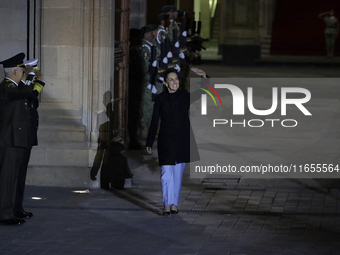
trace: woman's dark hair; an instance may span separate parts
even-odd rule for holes
[[[164,72],[163,77],[164,77],[164,81],[166,81],[167,78],[170,73],[176,73],[178,77],[177,70],[173,68],[169,68],[171,69],[168,69]]]

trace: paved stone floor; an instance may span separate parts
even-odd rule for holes
[[[251,185],[234,182],[195,183],[190,180],[186,169],[181,196],[180,211],[179,215],[161,216],[162,203],[159,181],[159,170],[151,171],[143,165],[136,168],[133,189],[107,191],[99,189],[90,190],[90,193],[79,194],[71,192],[80,189],[73,188],[28,186],[25,198],[26,210],[34,212],[34,217],[21,226],[0,226],[0,254],[137,254],[185,254],[189,255],[232,254],[338,254],[340,247],[340,193],[338,189],[324,189],[320,186],[308,187],[300,185],[281,187],[266,187],[255,182]],[[40,197],[40,200],[33,200],[32,197]],[[134,152],[134,157],[141,152]]]
[[[92,189],[87,193],[73,193],[74,190],[85,190],[86,188],[47,187],[27,186],[25,196],[25,210],[34,212],[34,217],[21,226],[0,226],[0,255],[8,255],[30,254],[35,255],[50,254],[86,254],[156,255],[160,254],[183,255],[217,255],[294,254],[339,254],[340,246],[340,191],[336,181],[332,188],[326,187],[320,180],[280,180],[273,182],[261,180],[245,180],[234,178],[201,181],[190,179],[187,167],[185,171],[180,202],[180,214],[168,216],[161,216],[162,206],[160,179],[160,171],[156,157],[146,156],[143,151],[128,151],[129,164],[134,174],[133,187],[123,190],[110,190]],[[203,69],[217,77],[336,77],[340,74],[336,68],[278,67],[227,67],[219,65],[201,65]],[[42,199],[31,199],[35,197]]]

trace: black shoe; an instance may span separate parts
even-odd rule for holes
[[[166,205],[164,208],[163,213],[163,215],[170,215],[170,205]]]
[[[33,218],[33,213],[31,212],[27,212],[23,210],[20,211],[14,214],[16,218],[17,216],[17,218],[30,219],[32,216]]]
[[[15,218],[10,218],[12,219],[2,220],[1,219],[0,224],[5,225],[21,225],[27,221],[21,219]]]
[[[174,214],[178,214],[178,210],[177,206],[173,205],[171,207],[171,213]]]

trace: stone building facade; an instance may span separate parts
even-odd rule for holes
[[[0,3],[0,12],[3,19],[1,26],[2,35],[0,39],[1,48],[0,59],[5,59],[19,52],[25,52],[28,59],[39,58],[39,66],[42,71],[46,85],[41,95],[39,110],[40,118],[39,135],[39,145],[33,149],[26,183],[40,185],[81,186],[98,186],[89,179],[89,170],[92,165],[96,151],[100,126],[109,120],[107,113],[109,107],[114,112],[111,116],[114,126],[116,139],[124,141],[125,137],[127,93],[128,33],[129,23],[129,0],[116,1],[109,0],[7,0]]]
[[[272,24],[275,12],[276,0],[219,0],[220,29],[219,44],[223,58],[223,63],[230,65],[254,65],[256,60],[260,59],[262,54],[263,55],[269,54]]]

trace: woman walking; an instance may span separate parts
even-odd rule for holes
[[[164,214],[178,213],[178,208],[183,173],[186,163],[198,160],[199,156],[189,119],[189,111],[190,103],[200,98],[201,92],[199,90],[191,94],[186,90],[179,89],[179,81],[176,70],[170,69],[164,73],[164,84],[167,88],[156,97],[154,107],[152,119],[146,143],[146,150],[150,155],[152,152],[152,146],[154,142],[160,121],[157,150],[158,149],[159,164],[161,168],[161,181],[163,198]],[[205,72],[197,68],[190,68],[193,72],[206,78]]]

